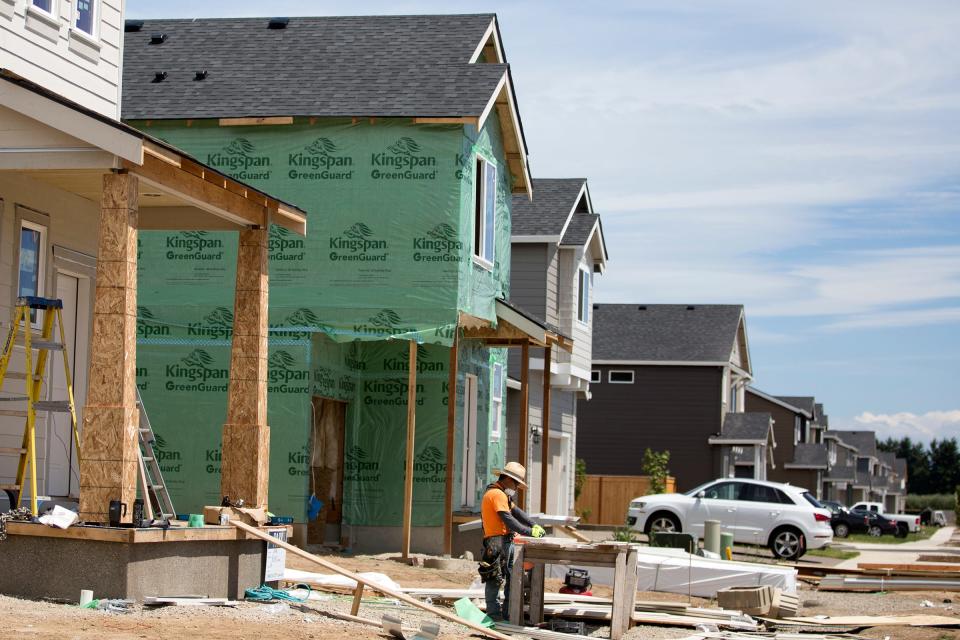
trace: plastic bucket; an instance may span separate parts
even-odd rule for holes
[[[189,514],[188,523],[188,527],[204,527],[204,518],[202,514]]]
[[[728,548],[730,556],[732,556],[734,540],[733,539],[733,534],[729,533],[720,533],[720,554],[722,558],[728,558]]]

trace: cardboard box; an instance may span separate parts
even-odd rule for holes
[[[221,515],[225,515],[231,520],[236,520],[252,526],[262,526],[266,524],[268,520],[266,513],[263,509],[257,508],[240,508],[217,506],[205,506],[203,514],[205,524],[217,525],[221,524]]]

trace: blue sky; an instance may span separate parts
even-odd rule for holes
[[[832,427],[874,429],[883,435],[909,435],[922,440],[960,434],[960,46],[960,4],[953,2],[643,1],[616,3],[544,2],[248,2],[127,1],[127,17],[206,17],[217,16],[496,12],[515,82],[535,177],[587,176],[595,207],[602,215],[612,263],[596,290],[601,302],[745,303],[756,387],[775,394],[814,395],[825,404]]]

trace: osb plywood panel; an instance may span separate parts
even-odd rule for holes
[[[233,500],[242,499],[250,506],[266,507],[267,498],[269,471],[269,444],[270,430],[267,425],[234,424],[226,423],[223,430],[221,493]]]

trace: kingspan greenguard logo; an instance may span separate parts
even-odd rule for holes
[[[155,439],[153,447],[160,470],[164,473],[176,473],[180,472],[182,467],[181,456],[181,452],[170,447],[165,440],[160,434],[155,433]]]
[[[371,316],[367,323],[358,324],[353,326],[354,333],[372,336],[380,336],[384,337],[406,333],[411,333],[417,330],[415,327],[402,327],[402,317],[395,311],[391,309],[383,309],[372,316]]]
[[[315,313],[310,308],[300,307],[278,323],[270,324],[270,331],[277,337],[288,339],[302,340],[311,338],[312,334],[319,331],[332,332],[332,327],[321,322]]]
[[[299,449],[288,452],[288,475],[293,476],[308,476],[310,472],[309,466],[311,457],[309,447],[305,445]]]
[[[344,356],[344,363],[348,369],[355,371],[363,371],[367,369],[367,364],[363,359],[361,352],[361,345],[360,340],[355,340],[349,346]]]
[[[424,345],[417,345],[417,359],[416,368],[419,373],[432,372],[443,372],[445,369],[443,362],[429,361],[427,350]],[[396,356],[384,358],[383,363],[383,367],[384,371],[409,371],[409,361],[408,350],[404,349],[402,354]]]
[[[221,471],[221,465],[222,455],[220,447],[213,449],[207,449],[205,452],[205,460],[207,463],[205,469],[208,474],[219,474]]]
[[[386,240],[378,239],[372,229],[363,222],[356,222],[338,236],[332,236],[329,241],[330,252],[329,257],[331,261],[386,261],[388,244]]]
[[[300,151],[288,154],[289,178],[296,180],[351,180],[354,176],[353,166],[354,162],[352,157],[340,154],[340,150],[333,141],[325,137],[319,137]]]
[[[157,320],[153,312],[148,307],[137,305],[137,332],[138,338],[148,338],[166,336],[170,336],[170,327],[162,324]]]
[[[379,482],[381,477],[380,466],[379,461],[373,460],[361,446],[352,446],[345,451],[344,458],[344,480],[360,482],[364,481],[369,482]]]
[[[423,154],[420,144],[410,137],[401,137],[385,151],[371,154],[371,178],[379,180],[435,180],[437,175],[437,157]]]
[[[223,256],[223,242],[222,238],[211,236],[207,231],[185,231],[179,233],[166,236],[166,256],[169,260],[192,261],[199,260],[203,261],[220,260]]]
[[[309,393],[309,372],[296,367],[296,358],[285,350],[278,350],[269,357],[268,364],[268,390],[273,393],[291,394],[296,393]]]
[[[269,238],[269,260],[277,262],[304,261],[305,253],[305,242],[303,238],[293,233],[286,228],[275,225],[271,227]]]
[[[322,395],[325,394],[332,394],[337,388],[337,381],[333,370],[327,367],[319,366],[314,369],[313,376],[314,390]]]
[[[226,340],[232,336],[234,317],[233,311],[226,307],[218,306],[212,311],[204,316],[201,322],[188,323],[187,328],[187,335],[194,337],[203,337],[215,340]]]
[[[228,173],[235,178],[243,180],[260,179],[269,179],[272,172],[268,169],[272,163],[269,156],[257,154],[255,145],[246,138],[237,137],[221,150],[207,155],[207,164],[215,168],[221,169]]]
[[[435,446],[428,446],[416,456],[414,463],[414,483],[429,484],[443,483],[445,479],[446,466],[444,454]]]
[[[414,262],[460,262],[462,258],[461,253],[465,245],[458,239],[456,230],[449,223],[440,223],[435,226],[423,236],[414,237],[412,243]]]
[[[203,392],[226,392],[229,378],[229,369],[213,367],[214,359],[206,350],[198,348],[176,362],[166,365],[165,372],[167,379],[165,387],[168,391]]]

